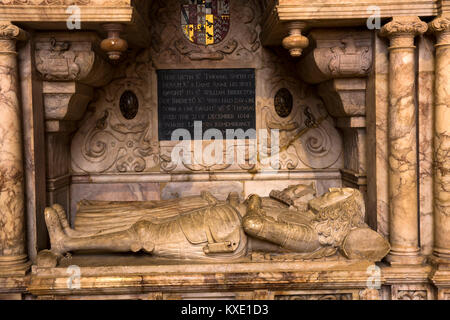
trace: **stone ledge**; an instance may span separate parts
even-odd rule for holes
[[[368,275],[367,268],[374,263],[366,261],[310,261],[306,262],[272,262],[268,263],[248,262],[225,264],[154,265],[136,266],[116,266],[98,267],[80,266],[81,275],[80,282],[80,289],[72,290],[68,288],[67,282],[71,274],[66,267],[47,268],[33,267],[30,286],[27,290],[34,295],[67,295],[106,294],[121,294],[155,292],[199,292],[240,291],[264,289],[269,290],[297,290],[306,289],[310,290],[327,289],[366,289]]]
[[[30,282],[30,275],[25,275],[27,276],[6,276],[4,277],[0,276],[0,294],[25,293]]]

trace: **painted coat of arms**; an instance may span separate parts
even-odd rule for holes
[[[181,0],[181,23],[184,34],[191,42],[200,45],[210,45],[219,43],[224,39],[228,32],[230,25],[230,17],[229,0]]]

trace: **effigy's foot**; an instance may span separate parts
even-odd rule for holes
[[[64,243],[68,237],[64,232],[63,228],[60,221],[59,216],[56,210],[51,207],[49,207],[44,210],[46,224],[49,234],[51,246],[51,251],[56,254],[63,254],[69,251],[65,248]]]
[[[93,236],[102,233],[101,231],[90,232],[78,231],[71,228],[69,223],[67,217],[65,210],[61,205],[57,204],[53,204],[52,207],[56,212],[58,216],[61,225],[65,234],[70,237],[73,238],[81,238]]]

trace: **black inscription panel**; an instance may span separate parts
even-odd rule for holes
[[[192,140],[202,138],[194,135],[194,121],[202,121],[202,137],[206,130],[213,128],[221,131],[224,138],[226,129],[242,130],[255,129],[255,69],[196,69],[194,70],[158,70],[158,103],[159,141],[171,140],[172,132],[177,129],[185,129],[190,132]]]

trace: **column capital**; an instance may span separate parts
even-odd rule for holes
[[[450,30],[450,13],[447,13],[437,17],[432,21],[428,24],[429,28],[430,31],[434,33],[445,32],[449,32]]]
[[[425,33],[427,30],[427,24],[419,19],[419,17],[415,16],[399,16],[397,17],[393,17],[392,21],[386,24],[382,27],[380,35],[384,37],[388,37],[389,38],[399,36],[407,36],[414,37],[421,34]]]
[[[12,22],[4,21],[0,21],[0,40],[26,40],[27,36],[25,31],[11,23]]]
[[[450,13],[446,13],[439,16],[432,21],[428,24],[429,28],[430,31],[435,34],[437,39],[437,43],[436,46],[439,46],[446,45],[446,46],[450,45]]]

